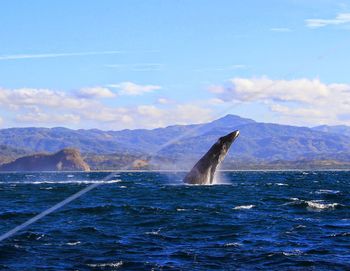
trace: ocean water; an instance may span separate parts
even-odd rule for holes
[[[350,172],[331,171],[311,172],[221,172],[222,184],[206,186],[192,186],[182,184],[181,179],[185,173],[139,172],[129,172],[121,173],[108,183],[100,185],[85,195],[0,243],[0,270],[350,270]],[[49,173],[9,174],[0,174],[0,235],[87,186],[102,179],[109,173]]]

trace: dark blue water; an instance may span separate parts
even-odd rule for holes
[[[182,173],[121,173],[110,183],[101,185],[70,204],[51,214],[12,237],[0,243],[0,270],[350,270],[350,172],[231,172],[222,174],[226,184],[207,186],[190,186],[181,184]],[[47,173],[43,174],[0,174],[0,235],[97,180],[103,178],[107,173]]]

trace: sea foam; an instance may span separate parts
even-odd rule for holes
[[[236,206],[232,209],[237,210],[251,209],[255,207],[255,205],[242,205],[240,206]]]
[[[310,201],[305,201],[308,207],[314,209],[321,209],[319,210],[328,209],[333,209],[337,206],[339,206],[339,203],[325,203],[321,200],[312,200]]]
[[[104,184],[117,183],[123,181],[119,179],[114,179],[116,180],[109,180],[105,181],[97,180],[64,180],[60,181],[56,180],[52,180],[34,181],[14,181],[4,182],[0,182],[0,184],[90,184],[99,183]]]

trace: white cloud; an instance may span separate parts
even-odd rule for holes
[[[161,88],[161,86],[155,85],[139,85],[132,82],[121,82],[123,83],[115,84],[111,84],[107,87],[119,89],[119,94],[122,95],[131,95],[129,96],[143,95],[141,94],[152,92],[156,90],[160,90]]]
[[[211,85],[211,87],[210,85],[208,89],[209,91],[210,92],[216,94],[222,94],[226,92],[227,91],[225,87],[220,85]]]
[[[0,56],[0,61],[3,60],[21,60],[26,59],[47,58],[51,58],[79,56],[100,55],[108,55],[126,53],[123,51],[91,51],[89,52],[78,52],[58,53],[52,53],[32,54],[24,54],[4,55]]]
[[[89,107],[93,102],[87,100],[82,98],[78,98],[61,91],[58,91],[47,89],[21,88],[17,89],[0,89],[0,104],[10,107],[15,108],[19,106],[30,106],[35,105],[51,107],[64,108],[71,108],[76,109]]]
[[[312,28],[318,28],[327,26],[332,25],[338,25],[350,23],[350,13],[339,13],[335,18],[331,19],[309,19],[305,20],[307,27]]]
[[[100,127],[107,129],[144,128],[155,128],[178,124],[188,124],[204,122],[212,119],[212,110],[208,108],[203,108],[202,106],[189,104],[179,104],[166,108],[160,108],[154,105],[141,105],[133,107],[125,107],[111,108],[105,107],[82,112],[80,117],[84,120],[88,120],[98,122]]]
[[[73,95],[66,92],[47,89],[24,88],[12,89],[0,89],[0,105],[3,110],[8,110],[10,114],[15,115],[14,120],[15,121],[14,125],[17,126],[21,123],[37,125],[42,124],[65,124],[67,125],[80,123],[80,113],[87,110],[100,107],[102,104],[94,100],[84,98]]]
[[[96,87],[92,89],[83,89],[77,92],[66,92],[47,89],[22,88],[16,89],[0,89],[0,106],[10,117],[6,124],[12,126],[54,126],[61,125],[76,128],[99,128],[111,130],[130,128],[154,128],[167,125],[197,123],[211,119],[212,111],[208,103],[204,105],[197,101],[193,104],[179,104],[174,101],[170,103],[164,104],[147,105],[143,104],[136,106],[118,106],[105,103],[105,99],[94,99],[91,97],[101,98],[110,96],[109,92],[104,90],[100,90],[105,88]]]
[[[26,123],[47,124],[56,124],[54,125],[61,124],[65,125],[70,124],[78,124],[80,121],[80,116],[75,114],[63,114],[49,113],[38,111],[40,112],[34,112],[23,114],[18,114],[16,117],[16,121],[18,121],[22,123]]]
[[[162,97],[157,99],[157,103],[164,105],[173,103],[175,102],[167,98]]]
[[[246,101],[265,100],[273,100],[307,102],[311,102],[317,99],[328,96],[333,89],[338,87],[334,85],[325,85],[317,79],[308,79],[284,80],[273,80],[266,77],[261,77],[259,78],[236,78],[230,79],[226,87],[220,87],[212,88],[218,93],[226,94],[225,98],[235,100],[246,102]]]
[[[207,101],[208,105],[214,105],[214,106],[223,104],[225,103],[222,99],[218,98],[214,98],[210,99]]]
[[[81,112],[80,113],[82,119],[91,121],[99,124],[106,123],[107,125],[111,125],[111,123],[116,122],[114,123],[122,124],[121,128],[126,128],[129,126],[122,126],[125,124],[129,124],[133,122],[133,120],[129,113],[129,112],[128,108],[120,107],[110,107],[102,105],[98,107],[92,108],[88,110]]]
[[[206,107],[199,106],[192,104],[178,104],[174,109],[169,112],[170,123],[186,124],[193,123],[200,123],[209,121],[209,119],[211,119],[212,110],[210,108]]]
[[[2,126],[3,122],[4,122],[2,117],[0,117],[0,128]]]
[[[98,87],[93,87],[83,88],[78,91],[78,96],[84,98],[113,98],[117,96],[116,93],[112,92],[110,89],[103,87],[96,86]]]
[[[151,117],[157,118],[161,118],[163,113],[163,111],[155,106],[153,105],[141,105],[137,107],[137,110],[139,114]]]
[[[275,32],[291,32],[291,29],[290,28],[282,27],[278,27],[274,28],[270,28],[270,31]]]
[[[261,103],[265,104],[271,111],[277,113],[282,117],[284,121],[295,124],[316,124],[320,123],[337,124],[344,123],[344,118],[340,117],[349,112],[350,104],[350,84],[338,84],[340,83],[327,84],[322,82],[318,79],[308,79],[304,78],[292,80],[273,80],[266,77],[258,78],[234,78],[229,80],[225,85],[213,86],[208,89],[223,101],[234,101],[242,104]],[[346,123],[350,125],[350,120]]]

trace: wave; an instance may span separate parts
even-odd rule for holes
[[[5,212],[0,212],[0,219],[13,219],[14,217],[23,216],[27,217],[28,216],[33,216],[37,213],[32,212],[18,211],[9,211]]]
[[[237,247],[242,246],[242,244],[237,242],[231,242],[233,243],[228,243],[224,244],[224,247]]]
[[[310,201],[305,201],[305,202],[309,208],[316,209],[321,209],[319,210],[328,209],[333,209],[341,204],[337,203],[325,203],[321,200],[312,200]]]
[[[283,183],[276,183],[268,182],[270,183],[266,183],[266,185],[270,186],[274,185],[279,186],[289,186],[289,184]]]
[[[337,207],[343,206],[341,204],[337,203],[327,203],[323,201],[325,200],[304,200],[296,198],[291,198],[289,199],[293,201],[283,204],[284,205],[291,205],[305,207],[312,210],[327,210],[334,209]]]
[[[67,242],[66,244],[70,246],[74,246],[79,244],[82,242],[79,241],[75,241],[77,242]]]
[[[160,230],[162,229],[157,229],[159,230],[149,232],[145,232],[146,235],[159,235],[160,234]]]
[[[298,256],[303,254],[303,252],[299,250],[295,250],[293,251],[285,251],[281,253],[285,256]]]
[[[54,180],[34,181],[16,181],[0,182],[0,184],[93,184],[95,183],[108,184],[121,182],[123,180],[117,179],[113,180],[104,181],[98,180],[68,180],[58,181]]]
[[[242,206],[237,206],[232,209],[236,210],[240,210],[251,209],[255,207],[255,205],[240,205]]]
[[[329,235],[329,237],[346,237],[350,236],[350,232],[343,232],[341,233],[337,233]]]
[[[338,194],[341,192],[337,190],[335,190],[321,189],[315,192],[317,194]]]
[[[123,265],[123,261],[118,261],[120,262],[109,263],[93,264],[86,264],[90,267],[96,268],[100,267],[104,268],[105,267],[109,267],[118,268],[122,266]]]
[[[86,207],[70,208],[63,211],[64,212],[79,212],[93,214],[93,213],[97,214],[110,213],[115,210],[116,206],[114,205],[108,204],[104,204],[106,205],[92,206]]]

